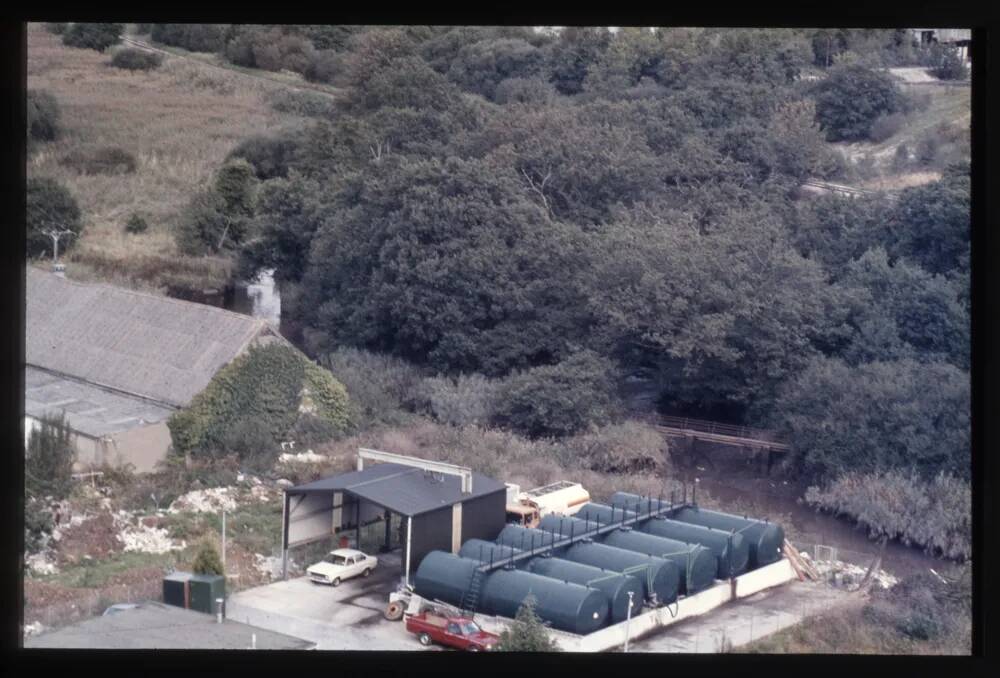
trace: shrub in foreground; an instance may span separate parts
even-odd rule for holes
[[[26,99],[27,128],[29,141],[51,141],[58,137],[60,129],[60,111],[57,101],[53,95],[46,90],[28,89]]]
[[[494,423],[533,437],[570,435],[593,425],[599,426],[611,421],[618,412],[613,366],[608,360],[591,351],[582,351],[555,365],[538,367],[507,377],[499,390],[494,418]]]
[[[45,232],[49,230],[68,230],[78,235],[61,238],[59,243],[60,253],[65,252],[74,247],[83,228],[80,208],[68,189],[54,179],[47,177],[32,177],[26,181],[26,248],[28,256],[33,257],[52,254],[53,241]]]
[[[120,42],[120,36],[124,28],[124,24],[116,23],[78,23],[71,24],[63,35],[63,44],[73,47],[94,49],[101,52]]]
[[[888,139],[898,132],[903,126],[905,122],[905,116],[900,113],[893,113],[891,114],[879,116],[872,124],[869,134],[870,140],[876,143],[880,143]]]
[[[823,489],[811,486],[804,495],[807,502],[819,508],[850,517],[866,528],[871,536],[898,539],[907,544],[917,544],[932,552],[951,558],[963,560],[971,557],[971,488],[967,482],[942,473],[929,482],[910,474],[894,471],[884,474],[845,474]]]
[[[500,651],[515,652],[552,652],[560,650],[535,612],[536,602],[535,596],[529,594],[524,600],[518,609],[515,619],[501,634],[496,649]]]
[[[61,159],[60,164],[80,173],[89,175],[100,174],[125,174],[134,172],[138,164],[135,156],[120,147],[109,146],[92,149],[80,149],[72,151]]]
[[[348,347],[342,347],[331,353],[325,355],[319,360],[346,388],[350,395],[355,422],[364,429],[374,423],[397,424],[406,420],[421,377],[419,371],[406,361],[393,357]]]
[[[151,70],[156,68],[162,63],[163,55],[135,48],[126,48],[117,51],[112,57],[111,64],[117,68],[135,71],[142,70]]]
[[[208,575],[221,575],[225,574],[219,553],[212,542],[205,541],[201,546],[192,565],[192,570],[195,574]]]
[[[856,141],[868,138],[873,124],[878,117],[903,111],[906,107],[906,97],[889,75],[869,69],[860,65],[846,65],[831,69],[829,76],[817,84],[816,107],[817,119],[830,141]]]
[[[28,495],[37,497],[48,496],[63,498],[70,492],[72,481],[71,477],[75,454],[71,438],[71,429],[62,414],[52,417],[44,417],[37,429],[32,429],[29,435],[25,458],[25,488]]]
[[[957,49],[941,45],[934,45],[931,50],[931,65],[930,72],[937,78],[943,80],[966,80],[969,75],[969,69],[961,57]]]
[[[144,233],[148,228],[148,224],[144,218],[138,213],[132,213],[126,223],[124,229],[128,233],[133,234]]]

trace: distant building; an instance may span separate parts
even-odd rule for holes
[[[173,412],[188,405],[193,397],[205,388],[217,371],[252,346],[285,340],[265,320],[209,306],[103,284],[81,283],[29,266],[27,270],[25,408],[25,431],[37,426],[43,415],[64,413],[74,435],[77,471],[101,465],[132,463],[138,472],[150,472],[166,455],[172,441],[166,422]]]
[[[235,650],[257,649],[268,650],[307,650],[316,647],[313,642],[225,619],[219,624],[215,616],[154,602],[147,602],[132,608],[93,618],[62,628],[26,638],[24,648],[124,649],[190,649]]]
[[[915,41],[917,41],[922,45],[939,44],[952,46],[957,48],[961,57],[965,62],[970,60],[969,46],[971,45],[972,34],[970,29],[938,28],[915,28],[910,29]]]

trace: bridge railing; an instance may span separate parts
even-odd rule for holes
[[[663,415],[659,419],[660,425],[668,428],[692,431],[772,442],[783,442],[780,437],[773,431],[692,418]]]

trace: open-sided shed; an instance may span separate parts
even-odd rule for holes
[[[391,544],[391,513],[401,517],[399,541],[402,552],[402,574],[406,581],[426,554],[436,549],[457,553],[462,543],[473,538],[493,540],[503,527],[505,521],[506,487],[503,483],[465,468],[372,451],[361,450],[386,463],[364,466],[359,452],[359,470],[285,489],[284,501],[282,547],[283,551],[283,574],[287,573],[287,549],[353,530],[359,535],[362,526],[385,517],[385,547]]]

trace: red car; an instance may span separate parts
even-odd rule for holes
[[[499,639],[498,635],[483,631],[475,622],[468,618],[448,616],[426,611],[415,615],[408,615],[406,619],[406,630],[417,635],[421,644],[427,646],[434,642],[457,649],[475,652],[493,650]]]

